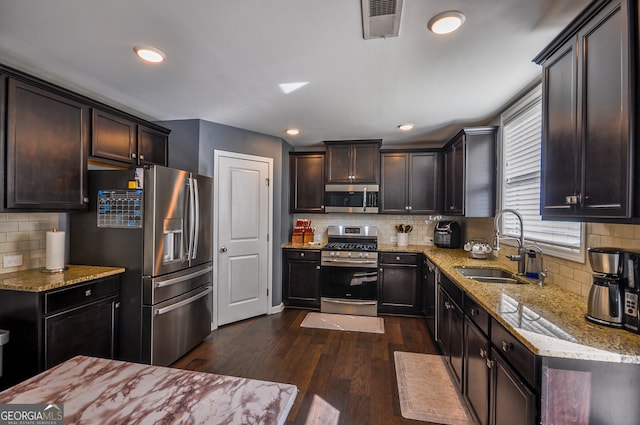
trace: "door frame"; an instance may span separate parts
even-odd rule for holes
[[[269,170],[268,175],[269,182],[268,189],[268,220],[267,269],[267,286],[268,290],[267,299],[267,314],[273,314],[272,300],[273,292],[273,243],[274,239],[273,230],[273,158],[264,157],[214,149],[214,183],[213,210],[214,214],[213,227],[213,286],[214,284],[213,299],[212,330],[218,329],[218,312],[217,308],[219,287],[217,276],[219,270],[218,265],[219,242],[218,238],[219,226],[219,184],[220,180],[218,172],[220,158],[225,157],[236,159],[268,163]]]

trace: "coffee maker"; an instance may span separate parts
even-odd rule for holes
[[[622,327],[624,320],[622,301],[625,284],[624,283],[624,252],[615,248],[588,248],[588,256],[591,267],[594,272],[592,286],[589,293],[586,318],[594,322],[615,327]]]
[[[640,253],[626,251],[616,248],[588,248],[589,262],[594,273],[592,286],[589,293],[586,318],[591,321],[614,327],[623,327],[631,331],[640,333],[639,326],[638,298],[640,293]]]

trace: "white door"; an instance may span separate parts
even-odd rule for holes
[[[215,151],[215,160],[216,212],[217,280],[217,324],[214,320],[214,326],[225,324],[268,313],[270,309],[271,264],[269,235],[271,231],[271,199],[272,159],[219,151]]]

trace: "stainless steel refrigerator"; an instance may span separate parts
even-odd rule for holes
[[[88,179],[90,198],[88,212],[72,213],[70,217],[70,264],[121,266],[127,270],[121,277],[117,357],[123,360],[159,365],[169,365],[195,346],[210,334],[212,318],[212,179],[187,172],[158,166],[147,166],[132,170],[91,170]]]

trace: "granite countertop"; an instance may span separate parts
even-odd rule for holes
[[[119,267],[87,266],[69,265],[67,270],[59,273],[50,273],[42,272],[41,269],[34,269],[9,273],[0,275],[0,289],[29,292],[40,292],[85,282],[96,279],[124,273],[126,269]]]
[[[64,424],[134,423],[138,424],[175,423],[222,423],[230,425],[252,423],[266,425],[284,424],[298,392],[297,386],[292,385],[133,363],[82,356],[78,356],[0,393],[0,403],[25,403],[64,404]]]
[[[480,282],[467,278],[454,269],[458,267],[476,267],[483,268],[496,267],[515,273],[518,265],[503,257],[497,258],[491,255],[486,259],[472,259],[465,250],[439,248],[433,245],[418,245],[400,246],[390,244],[378,244],[378,252],[423,253],[447,276],[456,283],[497,321],[513,334],[534,353],[541,356],[614,362],[640,364],[640,335],[621,329],[610,328],[587,321],[584,316],[587,310],[587,299],[564,289],[548,281],[544,287],[538,286],[534,280],[518,278],[527,284],[501,284]],[[307,248],[306,246],[286,244],[282,248]],[[321,249],[322,245],[312,248]]]
[[[471,259],[466,251],[437,248],[433,246],[424,246],[422,252],[447,276],[456,283],[494,318],[537,355],[562,358],[640,364],[640,335],[621,329],[610,328],[587,321],[584,316],[587,310],[587,299],[572,293],[550,282],[540,288],[535,281],[522,278],[527,284],[501,284],[480,282],[467,278],[454,269],[458,267],[496,267],[515,273],[517,265],[505,258]]]

